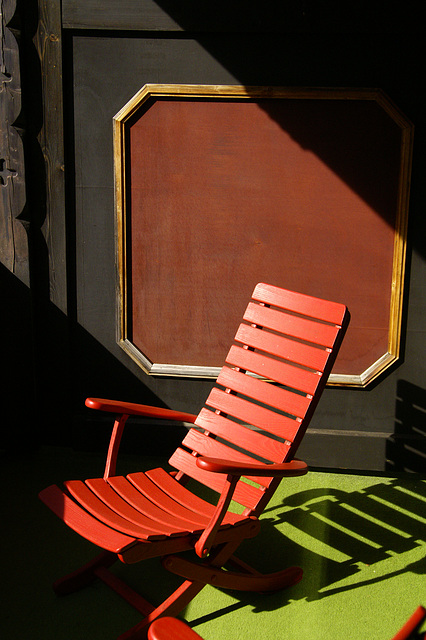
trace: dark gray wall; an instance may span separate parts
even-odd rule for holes
[[[420,97],[425,81],[418,62],[425,59],[420,18],[398,2],[398,11],[376,3],[369,5],[369,15],[359,10],[342,14],[341,3],[294,2],[290,8],[274,14],[259,2],[243,12],[241,2],[199,8],[200,3],[170,3],[165,0],[137,2],[62,0],[62,30],[58,35],[62,45],[61,74],[64,80],[63,93],[56,101],[64,100],[64,123],[66,196],[63,207],[50,214],[52,227],[66,219],[67,273],[61,282],[67,298],[67,310],[52,321],[66,337],[69,352],[53,358],[69,382],[56,391],[66,399],[67,427],[62,429],[60,440],[79,447],[92,446],[84,421],[92,419],[80,409],[85,397],[89,395],[160,404],[197,413],[211,386],[209,381],[148,377],[116,345],[114,207],[112,116],[146,83],[181,83],[382,88],[416,126],[410,210],[403,353],[400,363],[365,391],[327,388],[299,454],[313,465],[374,470],[425,470],[425,445],[425,275],[424,210],[426,202],[424,184],[426,114]],[[44,428],[45,441],[58,439],[58,430],[53,426]],[[54,106],[45,104],[45,126],[55,116]],[[58,17],[59,3],[39,3],[51,12]],[[58,376],[46,376],[48,385],[54,390]],[[52,79],[58,72],[45,65],[45,71]],[[47,404],[42,392],[41,407]]]

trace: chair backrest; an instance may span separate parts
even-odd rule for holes
[[[196,465],[196,454],[244,462],[286,462],[293,458],[308,425],[328,378],[349,321],[349,313],[344,305],[312,297],[264,284],[258,284],[249,303],[223,367],[211,392],[195,423],[198,428],[192,428],[182,442],[185,448],[178,448],[169,460],[170,464],[181,472],[220,492],[224,481],[223,476],[202,470]],[[279,479],[252,477],[239,480],[234,496],[235,501],[246,507],[246,512],[258,515],[263,510],[279,483]]]

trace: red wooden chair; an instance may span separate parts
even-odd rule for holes
[[[260,283],[255,290],[216,383],[198,416],[170,410],[123,402],[88,398],[87,407],[115,413],[116,417],[103,478],[67,481],[63,490],[53,485],[41,492],[40,497],[69,527],[104,550],[95,560],[53,585],[57,593],[70,593],[98,577],[119,593],[145,616],[140,623],[121,636],[121,640],[146,637],[148,627],[157,617],[177,615],[206,584],[232,589],[260,591],[277,590],[298,582],[302,576],[301,568],[293,567],[264,576],[236,558],[234,553],[243,540],[255,536],[260,528],[259,517],[283,478],[307,473],[307,464],[293,458],[315,409],[332,367],[349,320],[349,313],[344,305],[314,298]],[[195,423],[197,428],[191,428],[169,461],[174,470],[170,473],[158,468],[145,473],[132,473],[125,477],[115,475],[117,453],[125,422],[132,415]],[[156,608],[121,581],[107,569],[118,559],[129,564],[157,556],[162,557],[163,567],[184,578],[180,587]],[[190,477],[220,494],[216,507],[204,500],[185,485]],[[228,509],[231,499],[245,508],[240,515]],[[191,549],[195,551],[194,562],[177,554]],[[239,571],[227,571],[221,568],[228,562]]]

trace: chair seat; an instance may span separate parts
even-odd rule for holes
[[[215,506],[194,494],[174,479],[168,472],[160,467],[147,472],[138,472],[123,476],[89,479],[85,481],[73,480],[64,483],[68,495],[59,491],[57,487],[50,487],[44,491],[44,500],[56,514],[67,512],[67,523],[89,540],[108,550],[119,553],[138,541],[149,542],[200,535],[208,525],[215,511]],[[250,521],[250,518],[227,511],[220,529],[223,531]],[[111,530],[109,538],[114,546],[118,542],[119,548],[105,544],[105,527]]]

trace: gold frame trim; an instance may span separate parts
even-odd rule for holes
[[[242,99],[271,98],[358,100],[371,100],[377,102],[401,129],[401,146],[398,194],[394,241],[392,280],[388,342],[388,351],[359,375],[331,374],[327,385],[343,387],[365,387],[375,380],[399,360],[400,351],[403,304],[409,200],[414,126],[388,97],[379,89],[246,87],[238,85],[220,85],[146,84],[131,98],[113,118],[113,130],[117,263],[117,342],[130,358],[148,375],[200,378],[216,378],[221,368],[154,363],[129,340],[127,333],[128,320],[127,297],[126,199],[125,177],[126,173],[125,158],[125,125],[145,101],[153,97],[203,97],[222,98],[237,97]]]

